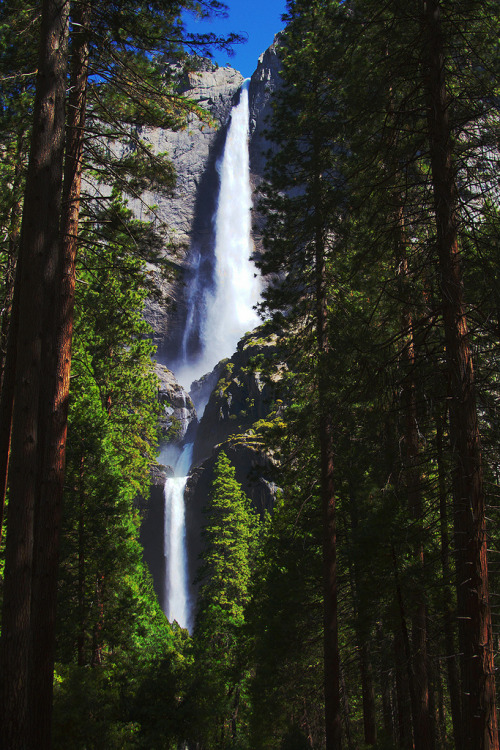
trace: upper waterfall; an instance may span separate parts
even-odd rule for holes
[[[253,308],[259,300],[261,291],[260,278],[252,260],[251,217],[252,200],[251,193],[248,142],[249,129],[248,80],[242,84],[239,103],[232,110],[223,156],[218,165],[220,180],[219,198],[214,219],[215,237],[215,264],[213,278],[207,279],[201,272],[202,265],[195,249],[193,253],[194,277],[188,293],[188,310],[182,345],[180,361],[172,366],[179,381],[188,386],[191,381],[212,370],[217,362],[233,353],[241,336],[259,324],[259,317]],[[193,337],[199,338],[200,348],[195,356],[190,355],[189,341]]]

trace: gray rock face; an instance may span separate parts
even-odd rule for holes
[[[161,433],[164,440],[178,445],[183,441],[190,426],[197,421],[196,411],[189,395],[178,383],[173,373],[167,368],[161,365],[156,365],[155,370],[159,380],[158,398],[163,408],[163,412],[159,420]]]
[[[165,343],[182,324],[183,317],[184,277],[190,262],[188,253],[189,245],[203,247],[210,232],[217,193],[218,178],[215,165],[222,146],[224,129],[227,123],[234,100],[243,80],[241,74],[229,67],[221,68],[209,64],[207,69],[186,75],[183,93],[206,111],[210,121],[204,121],[191,113],[185,129],[175,132],[158,128],[140,128],[138,134],[145,143],[150,145],[155,153],[167,153],[175,166],[177,177],[176,189],[173,197],[168,198],[147,192],[140,201],[131,202],[131,206],[139,219],[149,219],[146,205],[156,205],[155,215],[170,228],[172,242],[176,248],[174,261],[178,271],[173,278],[166,280],[154,265],[150,266],[149,271],[164,298],[171,302],[167,306],[163,301],[149,300],[146,307],[146,319],[153,328],[155,341],[162,349]],[[171,259],[173,249],[169,247],[165,252]]]
[[[214,447],[228,439],[231,435],[240,434],[251,428],[254,423],[268,415],[274,401],[273,384],[261,375],[260,362],[273,354],[275,347],[274,340],[260,338],[258,329],[254,333],[246,335],[238,344],[237,352],[228,360],[223,362],[219,369],[218,381],[211,394],[198,428],[194,447],[193,460],[196,465],[210,456]]]
[[[168,152],[177,172],[177,185],[174,197],[167,199],[153,194],[145,195],[146,203],[158,205],[157,216],[172,229],[172,240],[179,245],[175,256],[176,276],[166,281],[156,266],[149,268],[151,277],[170,304],[148,300],[146,318],[153,328],[158,362],[172,362],[181,346],[187,307],[186,301],[197,258],[202,258],[206,267],[203,272],[209,275],[214,262],[214,230],[213,225],[219,186],[217,162],[222,154],[231,108],[236,102],[243,78],[236,70],[206,64],[201,72],[186,76],[184,92],[214,118],[209,125],[192,116],[186,130],[175,132],[142,128],[141,138],[150,143],[155,152]],[[256,358],[270,356],[275,344],[254,333],[244,337],[233,356],[193,385],[192,397],[196,404],[207,404],[196,434],[194,453],[198,466],[191,472],[186,492],[186,524],[191,573],[196,570],[201,543],[200,530],[204,522],[202,509],[206,503],[218,452],[225,449],[236,470],[236,476],[260,513],[272,508],[275,490],[270,478],[272,474],[271,460],[252,437],[254,422],[266,417],[272,407],[273,385],[262,377]],[[271,113],[271,98],[279,83],[279,64],[276,43],[261,56],[249,87],[250,121],[250,162],[252,187],[256,187],[263,178],[266,152],[270,146],[265,137],[266,117]],[[160,458],[165,464],[175,464],[183,442],[191,442],[197,423],[193,402],[169,369],[159,364],[156,369],[160,379],[159,398],[164,407],[161,429],[167,445]],[[159,470],[153,479],[151,498],[144,508],[145,518],[140,530],[146,558],[153,573],[155,588],[162,604],[165,590],[163,547],[163,482],[167,474]],[[261,218],[255,209],[253,213],[254,244],[258,252]],[[138,217],[145,218],[143,205],[137,202],[133,207]],[[165,256],[172,259],[172,248],[165,249]]]
[[[278,55],[279,43],[279,33],[270,47],[260,56],[257,67],[251,78],[249,90],[249,98],[250,120],[249,126],[250,136],[250,165],[254,186],[258,185],[264,174],[268,151],[273,151],[274,147],[266,138],[265,132],[269,125],[269,119],[272,113],[272,96],[279,88],[281,84],[280,74],[281,62]]]

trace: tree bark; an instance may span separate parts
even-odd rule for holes
[[[440,515],[441,559],[443,582],[443,626],[448,686],[451,709],[454,741],[456,750],[462,750],[462,725],[460,691],[460,680],[457,665],[457,658],[452,621],[453,615],[450,586],[452,578],[449,556],[449,544],[447,498],[443,451],[443,424],[444,420],[442,416],[436,414],[436,450]]]
[[[89,54],[90,2],[79,1],[72,4],[72,21],[74,28],[72,39],[71,74],[67,124],[61,228],[62,248],[54,281],[54,307],[46,313],[47,336],[45,349],[44,384],[48,396],[48,408],[43,420],[46,426],[40,488],[37,500],[33,571],[32,626],[33,637],[31,693],[32,743],[40,750],[50,750],[50,739],[55,638],[57,581],[58,576],[59,546],[64,478],[72,340],[74,312],[75,268],[79,216]]]
[[[421,538],[423,517],[422,482],[419,466],[420,452],[415,374],[415,350],[414,331],[407,255],[405,247],[403,209],[399,208],[397,221],[396,260],[399,271],[401,295],[403,307],[402,316],[402,329],[406,344],[402,367],[404,373],[402,395],[404,415],[404,442],[405,448],[404,465],[408,511],[413,523],[415,538],[413,553],[415,562],[422,578],[424,569],[424,550]],[[412,689],[415,750],[432,750],[434,744],[430,724],[429,701],[429,683],[427,665],[427,611],[424,581],[420,581],[412,597],[411,615],[412,627],[412,679],[414,684]]]
[[[33,129],[24,203],[20,245],[21,277],[16,377],[10,470],[10,496],[6,550],[2,630],[0,654],[2,671],[1,735],[4,747],[10,750],[27,750],[29,746],[28,675],[31,629],[30,624],[35,499],[39,484],[39,463],[41,440],[39,417],[42,371],[43,318],[46,286],[59,250],[59,226],[63,167],[64,119],[68,26],[68,4],[62,0],[44,0],[42,7],[41,33],[33,121]]]
[[[487,546],[481,448],[476,405],[473,363],[464,304],[460,252],[458,238],[458,199],[453,163],[452,135],[449,120],[449,101],[446,88],[445,69],[445,42],[438,0],[424,0],[423,9],[429,146],[436,222],[436,234],[446,351],[446,361],[450,385],[449,413],[450,421],[450,438],[454,465],[453,489],[460,646],[462,654],[462,678],[464,750],[499,750],[493,658],[493,649],[488,586]]]
[[[327,320],[326,271],[325,246],[320,214],[318,215],[315,242],[316,308],[316,326],[318,361],[319,435],[320,451],[320,484],[323,526],[323,589],[324,611],[324,674],[326,750],[340,750],[342,742],[342,728],[340,682],[340,663],[338,637],[338,594],[336,540],[336,501],[334,485],[334,454],[333,427],[328,398],[327,356],[328,352]],[[318,176],[316,187],[318,202],[320,193]]]

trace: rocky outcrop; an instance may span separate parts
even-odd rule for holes
[[[281,84],[280,72],[281,64],[278,53],[279,47],[279,33],[273,43],[260,57],[256,69],[251,78],[249,90],[249,98],[250,120],[249,124],[250,140],[250,166],[254,188],[263,177],[269,150],[273,152],[276,147],[266,138],[266,130],[269,126],[269,119],[272,113],[272,99],[274,94],[279,88]]]
[[[235,468],[236,478],[251,501],[254,508],[261,516],[272,509],[276,491],[273,481],[273,460],[265,450],[257,424],[266,418],[276,407],[274,399],[275,381],[273,376],[264,375],[267,361],[275,354],[277,342],[274,337],[266,338],[265,325],[241,340],[233,357],[218,364],[218,380],[200,421],[194,447],[195,468],[191,471],[186,488],[185,500],[191,567],[194,572],[202,549],[201,530],[205,522],[204,510],[210,493],[214,475],[214,469],[219,453],[224,450]]]
[[[160,431],[164,442],[180,444],[184,440],[189,429],[197,420],[195,408],[189,394],[180,386],[172,372],[164,366],[156,364],[155,370],[159,381],[158,392],[158,398],[162,407],[162,411],[159,421]]]
[[[272,356],[276,347],[276,338],[264,338],[260,329],[240,339],[235,355],[218,365],[219,379],[210,396],[197,431],[193,456],[194,463],[198,464],[211,455],[214,446],[227,440],[229,436],[246,432],[257,421],[266,417],[272,408],[274,396],[274,387],[272,381],[261,373],[264,362]]]
[[[226,364],[225,360],[216,365],[216,366],[211,372],[204,375],[199,379],[192,382],[190,388],[190,394],[200,419],[202,418],[205,408]]]

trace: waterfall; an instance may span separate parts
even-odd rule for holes
[[[192,281],[187,293],[187,314],[180,360],[170,366],[179,381],[187,385],[204,374],[209,373],[221,359],[232,355],[241,336],[258,325],[259,319],[253,308],[260,299],[260,279],[250,258],[253,248],[251,237],[251,195],[248,144],[248,80],[242,86],[238,105],[233,108],[222,159],[219,164],[220,184],[219,198],[214,222],[215,236],[215,264],[213,278],[209,279],[202,272],[203,264],[197,249],[192,250]],[[165,613],[170,621],[176,620],[183,627],[190,627],[192,614],[189,598],[188,556],[186,548],[184,493],[192,458],[193,443],[184,446],[182,453],[174,446],[167,446],[162,455],[176,456],[175,476],[166,480],[164,489],[165,505],[164,521],[165,589],[164,593]],[[188,355],[190,339],[197,339],[200,345],[198,354],[194,357]],[[200,417],[200,405],[196,404]]]
[[[182,344],[182,360],[173,367],[179,381],[187,384],[211,371],[220,360],[232,355],[241,336],[259,325],[259,318],[253,307],[259,302],[261,290],[260,278],[252,260],[251,217],[252,200],[251,194],[248,143],[249,126],[248,79],[242,85],[239,103],[233,108],[222,159],[218,165],[220,180],[219,198],[214,222],[215,234],[215,266],[213,280],[200,278],[200,259],[197,251],[193,253],[193,264],[194,272],[192,289],[188,291],[186,324]],[[200,351],[194,358],[189,358],[188,344],[191,337],[199,337]],[[200,308],[204,318],[196,329]]]
[[[165,613],[170,621],[176,620],[181,627],[189,629],[191,622],[191,610],[189,596],[188,558],[187,554],[185,516],[184,493],[192,458],[193,444],[189,442],[184,448],[175,465],[175,476],[167,479],[164,486],[164,546],[165,568],[165,589],[164,593]]]

